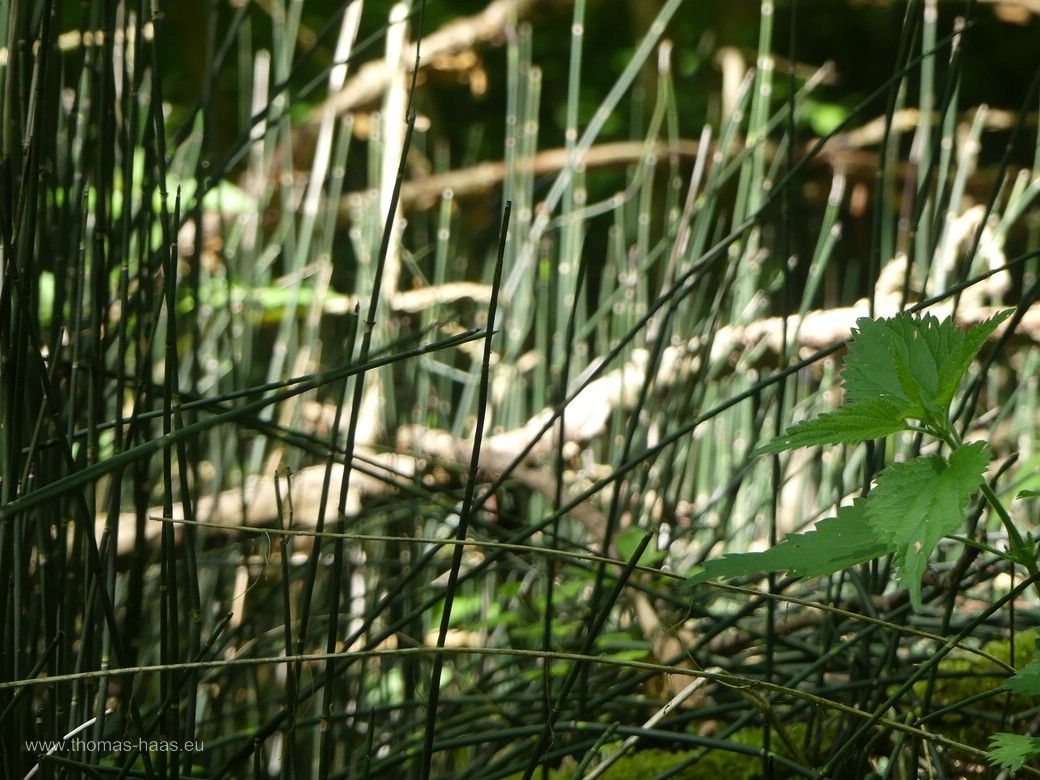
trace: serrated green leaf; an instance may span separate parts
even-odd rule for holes
[[[903,583],[909,588],[911,601],[915,609],[921,609],[921,581],[928,559],[941,538],[956,529],[963,521],[963,513],[969,499],[981,483],[988,457],[985,443],[975,442],[955,449],[948,460],[939,455],[927,456],[889,466],[878,476],[877,485],[864,502],[867,522],[878,539],[894,548]]]
[[[963,333],[955,351],[944,361],[943,370],[940,374],[940,403],[945,407],[953,397],[959,387],[964,373],[986,341],[999,325],[1013,314],[1013,308],[999,313],[988,319],[971,327]]]
[[[888,401],[908,413],[920,410],[918,405],[906,392],[900,379],[896,355],[899,350],[906,352],[906,334],[912,331],[914,319],[910,314],[903,313],[893,318],[876,320],[860,317],[854,330],[842,375],[847,402],[858,403],[879,399]]]
[[[991,737],[990,749],[987,755],[990,762],[1007,770],[1016,771],[1022,768],[1026,762],[1035,757],[1040,756],[1040,738],[1026,736],[1008,733],[997,733]]]
[[[1022,694],[1040,696],[1040,658],[1036,658],[1012,676],[1006,679],[1002,685],[1003,689]]]
[[[896,370],[896,376],[902,392],[911,403],[923,409],[929,396],[915,377],[907,356],[901,350],[893,349],[892,354]]]
[[[845,361],[843,377],[847,401],[857,403],[872,399],[884,399],[900,407],[906,415],[924,419],[948,408],[966,370],[988,337],[1011,314],[1010,309],[963,332],[950,317],[940,321],[933,315],[917,316],[904,312],[891,318],[875,320],[864,318],[858,319]]]
[[[817,445],[847,444],[879,438],[906,429],[907,423],[898,406],[890,402],[877,399],[844,406],[833,412],[825,413],[791,427],[783,434],[757,450],[755,454],[776,453],[791,449]]]
[[[768,550],[757,553],[730,554],[718,559],[707,561],[685,581],[684,586],[692,586],[708,580],[724,577],[735,577],[765,572],[787,571],[793,576],[825,576],[879,557],[891,551],[890,546],[878,540],[867,523],[864,512],[864,500],[859,499],[851,506],[839,508],[837,516],[819,521],[813,531],[789,535],[783,542]]]
[[[895,317],[891,325],[898,338],[893,344],[899,359],[904,361],[911,380],[916,386],[915,390],[924,398],[934,402],[938,396],[940,375],[944,361],[952,354],[959,342],[963,340],[963,334],[949,317],[941,322],[933,314],[917,318],[911,315]]]
[[[897,377],[904,392],[914,405],[915,410],[913,414],[920,419],[932,422],[942,421],[945,407],[940,407],[936,399],[938,383],[937,374],[933,386],[930,369],[927,376],[923,380],[911,365],[910,361],[915,359],[910,353],[909,348],[906,352],[897,348],[893,348],[893,355],[896,363]],[[929,359],[915,358],[929,364]],[[925,381],[929,383],[926,388]]]

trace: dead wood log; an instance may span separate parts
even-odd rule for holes
[[[523,18],[539,0],[494,0],[480,13],[454,20],[435,32],[423,37],[419,47],[419,68],[428,66],[439,58],[456,54],[501,37],[513,19]],[[348,80],[343,89],[330,96],[325,103],[314,108],[311,119],[317,122],[329,107],[338,115],[380,99],[398,69],[383,60],[368,63],[360,68],[355,76]],[[416,49],[413,43],[404,53],[399,67],[409,73],[414,69]]]

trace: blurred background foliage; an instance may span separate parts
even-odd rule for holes
[[[797,5],[797,35],[794,44],[800,79],[825,62],[834,63],[833,76],[816,88],[799,117],[800,149],[829,132],[892,74],[905,5],[887,0],[804,0]],[[413,176],[502,158],[508,97],[507,59],[501,38],[467,52],[455,70],[426,69],[420,75],[416,109],[426,119],[415,139]],[[758,0],[711,1],[684,4],[669,22],[665,37],[674,41],[675,121],[692,138],[697,127],[722,122],[720,52],[736,50],[745,68],[755,65],[760,5]],[[973,13],[970,34],[972,45],[964,48],[957,74],[960,105],[1017,111],[1032,77],[1037,17],[1025,2],[986,2]],[[660,8],[662,0],[589,0],[578,121],[582,128],[623,69]],[[207,80],[206,37],[226,27],[240,3],[174,2],[163,12],[176,45],[164,48],[165,89],[173,128],[187,118]],[[531,58],[543,72],[538,110],[539,146],[552,149],[564,145],[572,1],[540,0],[525,16],[532,29]],[[217,164],[240,138],[245,118],[243,82],[252,66],[230,57],[216,80],[202,157]],[[324,0],[303,4],[297,46],[311,55],[294,71],[287,90],[290,96],[322,75],[333,60],[334,33],[319,39],[338,3]],[[656,70],[650,61],[629,95],[608,117],[600,141],[640,139],[655,100]],[[796,222],[792,235],[800,255],[811,253],[831,176],[826,166],[816,166],[803,181],[799,211],[805,230]],[[476,243],[458,249],[479,259],[494,240],[496,215],[502,206],[501,192],[496,199],[464,198],[464,224]],[[870,198],[864,208],[855,210],[838,249],[849,267],[860,270],[870,250]],[[985,133],[970,190],[982,199],[991,181],[984,172],[999,162],[1012,127]],[[367,2],[358,39],[371,45],[357,56],[361,62],[382,55],[381,37],[392,1]],[[487,4],[478,0],[437,0],[425,9],[428,34],[459,17],[479,13]],[[598,202],[624,187],[624,170],[609,167],[588,178],[588,201]],[[261,1],[248,15],[252,41],[258,46],[270,45],[272,4]],[[322,104],[323,90],[301,99],[290,97],[293,116],[303,117]],[[947,0],[938,3],[939,29],[949,29],[964,4]],[[345,190],[364,189],[368,177],[362,166],[348,168]],[[867,273],[858,273],[859,285],[830,298],[831,305],[868,291]],[[590,255],[607,254],[605,230],[588,231]],[[781,1],[776,7],[775,30],[789,30],[792,7]],[[875,99],[851,125],[863,124],[881,114],[884,102]],[[1021,144],[1012,150],[1012,164],[1031,166],[1032,148]],[[850,178],[872,188],[874,175],[869,164],[850,173]],[[900,160],[908,157],[912,136],[906,133],[894,152]],[[786,78],[777,78],[773,88],[776,99],[783,100],[789,87]],[[774,49],[784,58],[791,43],[777,32]],[[537,177],[534,192],[544,194],[554,174]],[[305,160],[310,147],[304,129],[298,151]],[[74,5],[64,10],[68,26],[77,24]],[[919,102],[910,84],[909,105]]]
[[[944,309],[967,323],[1016,303],[1032,318],[973,369],[961,423],[1001,460],[990,475],[1003,499],[1040,486],[1040,332],[1035,307],[1040,245],[1036,1],[676,0],[428,0],[423,41],[508,5],[522,10],[419,70],[399,218],[383,243],[404,130],[402,65],[344,110],[323,114],[384,60],[391,2],[365,2],[347,75],[333,69],[342,17],[361,0],[195,0],[53,3],[0,0],[3,41],[2,229],[0,515],[0,775],[107,769],[154,776],[255,777],[573,777],[620,749],[611,777],[908,776],[940,766],[947,776],[986,777],[985,742],[997,728],[1026,730],[1037,712],[994,695],[993,686],[1024,654],[999,656],[1040,613],[998,559],[942,545],[918,615],[885,560],[819,582],[785,579],[681,592],[677,582],[705,558],[762,547],[848,504],[889,461],[920,455],[920,440],[804,451],[773,461],[750,453],[789,423],[835,407],[841,396],[836,357],[857,317],[944,295],[963,277],[994,271]],[[27,737],[57,738],[81,728],[94,735],[157,733],[205,740],[198,755],[155,757],[86,751],[49,761],[20,750]],[[513,202],[501,288],[491,289],[505,201]],[[976,507],[966,533],[1001,546],[1000,524]],[[488,358],[477,348],[494,299],[502,315]],[[739,676],[684,689],[698,670]],[[489,423],[479,461],[470,459],[478,419]],[[593,162],[580,165],[573,146],[586,134]],[[937,649],[956,634],[958,650],[945,666]],[[420,2],[412,0],[408,38],[415,36]]]

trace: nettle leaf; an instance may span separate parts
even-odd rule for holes
[[[920,406],[904,389],[906,378],[901,379],[897,354],[901,352],[907,367],[914,364],[909,358],[907,344],[916,319],[911,315],[902,313],[893,318],[880,320],[861,318],[857,321],[845,360],[845,369],[842,375],[846,398],[849,403],[858,403],[879,399],[888,401],[908,413],[920,416]],[[929,359],[921,369],[922,374],[935,370],[934,360]]]
[[[949,403],[959,386],[964,373],[984,344],[997,327],[1015,312],[1012,308],[999,313],[988,319],[971,327],[963,335],[958,350],[945,362],[946,370],[940,377],[940,391],[946,399],[944,406]]]
[[[1008,733],[997,733],[991,737],[990,749],[987,755],[990,762],[1003,768],[1014,772],[1022,768],[1027,761],[1040,755],[1040,738],[1026,736]]]
[[[914,370],[909,361],[915,359],[897,348],[893,352],[896,365],[897,377],[904,392],[914,405],[911,415],[919,419],[936,421],[942,419],[943,413],[936,400],[938,384],[937,374],[933,384],[929,373],[927,387],[919,376],[920,372]]]
[[[816,445],[849,444],[882,437],[907,428],[907,418],[934,422],[943,418],[970,362],[995,328],[1012,313],[1008,310],[963,332],[950,317],[940,322],[933,314],[918,318],[906,312],[884,320],[859,319],[851,340],[843,374],[846,404],[834,412],[826,413],[794,426],[756,451],[757,455]]]
[[[926,315],[918,318],[908,314],[903,314],[889,320],[890,327],[897,337],[893,342],[893,352],[898,364],[905,366],[906,377],[900,379],[901,385],[908,381],[914,386],[914,392],[924,400],[934,402],[939,397],[940,376],[943,364],[957,347],[958,342],[963,340],[963,333],[950,318],[940,321],[934,315]]]
[[[755,454],[774,453],[809,446],[831,444],[846,444],[879,438],[907,428],[906,417],[901,412],[900,407],[888,401],[877,399],[844,406],[833,412],[825,413],[791,427],[784,433],[757,450]]]
[[[1029,695],[1040,696],[1040,658],[1036,658],[1012,676],[1006,679],[1001,687],[1012,692]]]
[[[941,538],[961,525],[966,504],[981,483],[988,460],[986,443],[976,442],[956,448],[948,460],[939,455],[927,456],[889,466],[879,474],[876,486],[864,501],[867,522],[877,538],[894,549],[901,579],[909,589],[914,609],[921,609],[921,581],[928,559]]]
[[[948,407],[959,386],[964,373],[988,337],[1013,311],[1008,310],[963,332],[950,317],[940,321],[933,314],[920,317],[904,312],[891,318],[879,320],[859,319],[850,342],[843,378],[847,401],[857,403],[872,399],[884,399],[900,407],[906,415],[922,418]]]
[[[789,535],[783,542],[768,550],[756,553],[729,554],[718,559],[707,561],[684,582],[685,587],[721,577],[737,577],[766,572],[787,571],[793,576],[811,577],[828,575],[881,556],[891,551],[891,546],[878,540],[867,522],[864,511],[865,499],[857,499],[852,506],[840,507],[836,517],[820,520],[813,531]]]

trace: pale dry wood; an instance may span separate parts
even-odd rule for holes
[[[726,325],[715,332],[707,359],[713,367],[735,367],[738,360],[752,348],[764,347],[773,357],[781,352],[783,332],[798,339],[793,346],[806,354],[838,345],[848,339],[859,318],[870,316],[869,302],[864,298],[852,306],[807,312],[804,316],[766,317],[744,325]],[[564,456],[569,458],[605,432],[612,412],[632,407],[645,380],[651,353],[645,349],[634,349],[628,363],[601,376],[580,391],[567,408],[563,419]],[[481,467],[497,469],[515,458],[528,444],[535,443],[526,457],[529,466],[544,463],[555,449],[556,424],[543,431],[555,411],[545,408],[520,427],[488,436],[481,455]],[[692,338],[682,345],[664,348],[653,380],[659,392],[684,380],[699,369],[705,346],[700,338]],[[398,447],[401,452],[418,445],[425,453],[460,463],[470,444],[438,431],[407,425],[398,432]],[[892,316],[898,311],[900,280],[886,270],[881,277],[874,315],[878,317]],[[1040,344],[1040,303],[1027,310],[1015,333],[1015,343]],[[980,323],[1007,307],[977,306],[958,309],[954,317],[963,328]],[[942,318],[951,314],[952,303],[931,305],[925,311]],[[1006,324],[997,329],[990,339],[1000,338]]]
[[[494,188],[504,180],[507,170],[506,162],[500,160],[487,162],[403,183],[401,201],[404,207],[426,208],[447,191],[458,197],[476,195]],[[580,165],[586,170],[634,163],[651,156],[665,161],[672,155],[688,158],[696,157],[699,146],[697,141],[682,138],[674,143],[658,142],[649,146],[640,141],[609,142],[591,147],[581,158]],[[555,173],[568,165],[568,151],[563,147],[540,152],[519,163],[537,176]],[[366,196],[365,192],[352,192],[343,196],[341,211],[346,217],[350,216],[352,199]]]
[[[646,379],[651,352],[636,348],[629,362],[591,382],[576,395],[563,416],[563,453],[565,458],[572,459],[587,445],[606,433],[612,413],[631,409]],[[480,468],[498,474],[533,442],[525,458],[526,479],[538,482],[539,468],[555,453],[558,424],[546,425],[554,416],[554,410],[546,407],[521,427],[487,436],[480,457]],[[804,318],[794,314],[786,318],[786,332],[797,337],[796,347],[806,355],[847,341],[857,320],[870,314],[868,302],[865,298],[852,307],[807,312]],[[774,358],[780,351],[785,319],[771,316],[745,325],[728,325],[717,330],[708,357],[711,366],[733,368],[748,351],[763,345]],[[456,464],[465,463],[472,444],[447,432],[418,426],[403,426],[397,433],[397,450]],[[683,345],[665,348],[654,376],[655,389],[662,393],[699,370],[703,352],[702,340],[694,337]],[[1015,334],[1018,340],[1040,345],[1040,303],[1028,309]],[[976,325],[1005,308],[981,306],[958,310],[955,319],[962,326]],[[884,295],[879,297],[874,316],[890,316],[898,310],[898,296]],[[948,303],[925,310],[942,318],[951,312]],[[1006,325],[1002,325],[990,338],[999,338]],[[890,274],[881,278],[895,285]],[[582,522],[593,526],[591,516]]]
[[[774,357],[781,352],[783,332],[796,340],[793,346],[804,355],[846,342],[859,318],[870,316],[868,300],[862,299],[853,306],[807,312],[804,316],[766,317],[744,325],[728,325],[716,330],[707,356],[710,367],[734,369],[749,350],[760,348]],[[410,480],[425,470],[429,461],[458,467],[468,463],[472,442],[444,431],[405,425],[396,432],[396,453],[365,452],[366,460],[385,480],[356,470],[347,504],[349,514],[357,514],[365,497],[388,492],[398,479]],[[574,398],[563,416],[563,455],[569,460],[607,431],[611,414],[631,408],[648,376],[650,351],[636,348],[628,363],[587,384]],[[521,465],[510,473],[513,478],[530,489],[552,498],[555,492],[555,479],[546,464],[555,452],[559,423],[549,425],[555,410],[546,407],[521,427],[487,436],[478,463],[485,478],[498,478],[526,446],[533,444]],[[196,507],[197,519],[229,525],[264,525],[276,518],[277,508],[272,478],[253,478],[243,487],[200,499]],[[665,348],[653,377],[655,391],[662,392],[699,370],[705,351],[701,338],[693,338],[682,344]],[[313,466],[294,474],[292,490],[296,521],[302,528],[315,523],[325,466]],[[877,283],[875,317],[891,316],[898,311],[901,276],[896,260],[884,269]],[[1024,315],[1015,332],[1013,343],[1040,345],[1040,304],[1034,304]],[[962,326],[977,325],[1006,307],[976,306],[956,310],[955,319]],[[604,526],[603,517],[588,501],[571,513],[595,536]],[[133,551],[135,515],[129,511],[121,516],[118,548],[121,554]],[[338,503],[341,466],[334,466],[329,504]],[[949,301],[925,309],[941,318],[953,311]],[[160,523],[150,521],[147,530],[150,545],[158,539]],[[105,524],[103,514],[96,519],[99,538]],[[999,338],[1007,326],[1005,322],[990,338]],[[152,508],[148,514],[161,516],[161,509]],[[569,490],[579,478],[570,474]],[[323,408],[310,412],[322,416]]]
[[[395,292],[388,301],[389,308],[395,312],[408,313],[420,313],[432,306],[452,304],[465,300],[469,300],[481,304],[487,304],[491,297],[491,289],[489,285],[473,282],[459,281]],[[356,295],[337,295],[326,297],[322,302],[322,311],[327,314],[338,315],[346,314],[357,310],[361,301]]]
[[[216,496],[202,496],[193,507],[197,521],[230,526],[262,526],[270,524],[277,516],[278,510],[274,479],[270,476],[248,478],[245,486],[223,491]],[[364,497],[387,492],[387,482],[412,479],[420,467],[412,457],[400,454],[364,452],[364,472],[357,466],[352,471],[347,503],[347,514],[357,514]],[[310,528],[315,525],[319,509],[326,466],[320,465],[305,468],[293,473],[290,480],[294,527]],[[119,556],[132,554],[135,546],[136,512],[128,511],[120,514],[117,550]],[[146,545],[157,546],[163,523],[163,510],[161,506],[149,508],[145,532]],[[343,465],[333,463],[328,505],[334,508],[339,499]],[[96,536],[100,539],[105,528],[106,516],[100,513],[96,518]],[[184,519],[182,502],[174,502],[173,519]],[[283,476],[280,483],[284,500],[290,493]],[[179,535],[181,526],[176,526]]]
[[[465,467],[469,461],[469,444],[453,439],[450,444],[437,431],[422,447],[412,446],[422,454],[361,452],[365,460],[352,468],[346,507],[348,516],[357,515],[368,498],[393,492],[419,478],[427,489],[443,484],[451,477],[444,469],[431,472],[429,459],[436,457],[438,465]],[[263,527],[271,525],[279,515],[274,477],[254,477],[243,487],[227,489],[216,496],[203,496],[194,506],[196,521],[224,526],[231,532],[237,527]],[[319,514],[326,465],[305,467],[291,475],[291,492],[285,477],[280,477],[284,516],[288,515],[289,497],[291,493],[292,523],[295,529],[314,529]],[[549,469],[521,466],[510,473],[511,479],[552,501],[556,488],[555,478]],[[136,544],[136,512],[121,512],[116,550],[120,559],[133,554]],[[598,509],[587,503],[576,507],[571,513],[591,534],[599,535],[606,524]],[[158,546],[164,521],[162,506],[148,509],[145,530],[145,546],[153,550]],[[339,502],[343,469],[342,464],[333,464],[325,517]],[[491,480],[502,476],[505,463],[481,463],[481,478]],[[101,539],[106,525],[106,515],[99,513],[95,521],[96,538]],[[182,503],[175,501],[172,519],[184,520]],[[212,536],[219,529],[207,528],[206,533]],[[174,523],[180,540],[182,526]],[[304,537],[296,547],[307,546]],[[571,496],[565,489],[564,501]]]
[[[465,467],[469,462],[473,444],[471,440],[459,439],[446,431],[416,426],[405,426],[398,430],[397,446],[398,452],[409,452],[417,457],[453,467]],[[478,469],[485,478],[496,479],[504,474],[524,445],[532,439],[532,422],[522,428],[485,438],[478,460]],[[543,448],[534,458],[510,471],[508,476],[534,491],[542,494],[552,501],[556,490],[555,477],[549,468],[540,468],[536,465],[545,460],[551,440],[538,439],[538,445]],[[605,521],[599,511],[590,503],[586,502],[575,507],[570,514],[596,537],[605,529]],[[563,500],[569,501],[569,486],[565,485]]]
[[[693,647],[697,641],[694,633],[681,625],[672,629],[666,628],[645,594],[637,590],[627,589],[624,594],[632,609],[643,636],[650,641],[653,659],[659,663],[676,664],[675,659],[683,659],[678,662],[678,668],[690,668],[690,660],[685,657],[687,648]],[[660,676],[651,680],[648,687],[655,695],[671,697],[676,695],[686,687],[689,679],[681,675],[669,675]],[[703,702],[703,694],[687,706],[697,706]]]
[[[455,20],[433,33],[423,36],[419,52],[420,69],[447,55],[453,55],[499,38],[513,20],[523,17],[537,4],[538,0],[494,0],[480,13]],[[369,63],[361,67],[356,75],[347,82],[342,89],[329,97],[325,104],[314,109],[313,115],[316,121],[328,106],[337,113],[343,113],[371,103],[380,98],[395,75],[401,69],[410,74],[415,62],[415,47],[410,46],[397,67],[384,60]]]
[[[883,115],[875,118],[856,128],[833,135],[824,146],[825,153],[846,149],[860,149],[880,145],[884,139],[886,131],[908,132],[915,130],[922,123],[922,114],[917,108],[904,108],[893,113],[891,119]],[[1016,124],[1019,118],[1017,113],[982,106],[986,113],[982,128],[992,132],[1008,130]],[[958,117],[964,122],[979,109],[972,108]],[[932,124],[937,124],[941,118],[939,112],[932,112],[931,117]],[[1035,114],[1032,121],[1035,125]]]
[[[391,307],[397,312],[416,313],[426,311],[429,307],[453,303],[463,300],[470,300],[479,304],[488,304],[491,299],[491,286],[486,284],[460,281],[403,291],[397,291],[391,300]]]
[[[403,182],[401,194],[402,208],[428,208],[447,191],[460,198],[478,195],[499,186],[506,176],[507,168],[505,161],[496,160]],[[885,131],[886,117],[878,117],[857,128],[833,135],[818,152],[814,163],[831,167],[835,170],[874,174],[877,166],[877,153],[868,148],[881,144]],[[674,142],[661,141],[648,145],[640,141],[609,142],[593,146],[580,158],[580,165],[585,171],[635,163],[648,158],[665,161],[675,156],[692,159],[698,155],[699,143],[691,139],[680,139]],[[521,162],[536,176],[545,176],[562,170],[570,162],[566,148],[544,150]],[[989,131],[1008,130],[1017,120],[1017,116],[1007,111],[989,110],[984,128]],[[922,121],[918,109],[903,109],[892,116],[891,127],[904,132],[912,130]],[[370,195],[365,191],[353,191],[342,196],[340,211],[344,219],[352,219],[357,201]],[[766,143],[767,154],[775,153],[775,144]],[[814,140],[803,146],[803,153],[816,145]],[[900,176],[905,173],[907,165],[903,162],[899,167]]]

